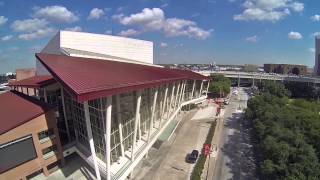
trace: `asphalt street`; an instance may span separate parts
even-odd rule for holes
[[[226,107],[224,116],[222,120],[219,120],[224,124],[221,127],[220,135],[218,144],[219,152],[216,159],[216,163],[213,171],[214,173],[213,180],[225,180],[234,179],[238,180],[242,179],[246,180],[257,179],[255,174],[256,170],[255,164],[254,162],[252,145],[250,143],[250,138],[249,134],[250,128],[243,119],[243,111],[247,105],[247,101],[249,97],[248,92],[247,94],[248,89],[240,88],[239,95],[234,95],[231,97],[230,104]]]

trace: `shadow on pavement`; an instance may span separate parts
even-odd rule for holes
[[[225,165],[230,168],[230,173],[233,177],[230,179],[234,179],[238,180],[240,179],[249,180],[253,180],[258,179],[256,175],[256,169],[253,151],[253,148],[251,144],[250,134],[250,127],[245,121],[241,119],[243,114],[241,113],[233,113],[232,116],[226,119],[224,125],[227,130],[228,128],[228,140],[222,148],[223,155],[231,160]]]

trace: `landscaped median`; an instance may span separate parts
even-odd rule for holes
[[[205,155],[203,150],[202,150],[200,155],[193,169],[191,176],[191,180],[199,180],[201,179],[201,175],[203,171],[206,160],[207,157]],[[211,144],[214,134],[216,125],[216,121],[214,122],[212,122],[208,133],[204,145],[207,144]]]

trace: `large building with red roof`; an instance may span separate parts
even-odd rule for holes
[[[182,107],[191,104],[196,104],[206,99],[209,85],[209,79],[192,71],[169,69],[153,64],[153,52],[149,52],[153,43],[125,38],[114,38],[107,35],[96,35],[88,33],[69,32],[61,31],[53,38],[41,53],[36,54],[37,76],[10,84],[12,90],[19,91],[28,88],[23,93],[28,95],[31,90],[34,97],[54,107],[56,114],[56,121],[62,145],[70,147],[65,149],[65,155],[76,153],[86,161],[95,171],[97,180],[103,177],[108,180],[115,179],[126,179],[140,160],[144,157],[160,135],[176,117],[180,112]],[[88,48],[84,43],[86,39],[90,41]],[[97,45],[96,50],[93,42],[91,38],[95,39]],[[105,40],[117,41],[109,44]],[[84,46],[75,45],[77,41]],[[145,53],[135,55],[135,48],[137,53]],[[142,49],[144,45],[146,50]]]

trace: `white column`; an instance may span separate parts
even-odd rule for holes
[[[200,98],[202,94],[203,83],[203,81],[202,79],[201,83],[199,95]]]
[[[191,95],[191,99],[189,100],[193,99],[193,96],[195,88],[196,80],[194,80],[192,91]]]
[[[100,173],[96,157],[95,149],[94,144],[92,133],[90,118],[89,110],[88,101],[85,101],[84,104],[84,111],[85,115],[86,125],[88,136],[89,143],[90,147],[90,149],[92,156],[94,167],[96,175],[96,178],[99,180],[101,180]]]
[[[138,90],[137,93],[137,102],[135,116],[135,124],[134,129],[133,142],[131,154],[131,159],[133,162],[134,158],[134,152],[136,144],[136,138],[137,134],[138,122],[140,114],[140,110],[141,98],[141,90]]]
[[[105,139],[106,148],[105,152],[106,170],[107,178],[105,179],[110,180],[111,178],[111,170],[110,172],[111,164],[111,126],[112,118],[111,120],[112,106],[112,96],[108,96],[110,97],[107,97],[106,110],[106,118],[105,129],[106,131],[104,135]]]
[[[179,99],[179,106],[182,102],[183,96],[184,95],[184,91],[186,87],[186,81],[184,81],[182,82],[182,86],[181,93]]]
[[[61,93],[61,97],[63,110],[63,114],[66,128],[67,132],[68,140],[70,141],[71,139],[68,125],[66,113],[65,103],[64,96],[64,92],[62,86],[60,89]]]
[[[48,102],[47,97],[47,93],[46,88],[42,88],[44,89],[44,99],[46,103]]]
[[[178,103],[178,101],[177,103],[179,95],[180,91],[179,93],[180,89],[181,84],[180,86],[181,83],[181,81],[178,85],[178,86],[177,90],[176,95],[173,106],[174,108],[175,110],[175,108]]]
[[[165,94],[163,105],[161,115],[159,125],[159,129],[161,126],[162,120],[164,117],[163,118],[164,114],[164,113],[166,105],[168,90],[168,86],[170,85],[166,85]]]
[[[207,96],[210,84],[210,80],[208,80],[208,83],[206,92],[206,96]]]
[[[154,94],[153,102],[152,111],[150,123],[150,125],[149,129],[147,142],[151,141],[150,140],[151,132],[152,127],[153,129],[153,124],[155,111],[157,98],[158,94],[158,89],[157,89]]]
[[[185,85],[185,81],[183,81],[182,84],[181,92],[179,98],[179,107],[182,102],[182,100],[184,93]]]
[[[117,116],[119,125],[118,126],[119,130],[120,142],[121,152],[122,156],[125,156],[124,151],[123,139],[122,126],[122,120],[121,113],[120,98],[119,96],[121,95],[117,94],[116,96],[117,112]]]
[[[170,116],[171,112],[172,105],[173,101],[173,99],[175,88],[175,84],[174,84],[171,94],[170,102],[169,106],[169,110],[168,113],[169,111],[168,116],[167,118]]]

